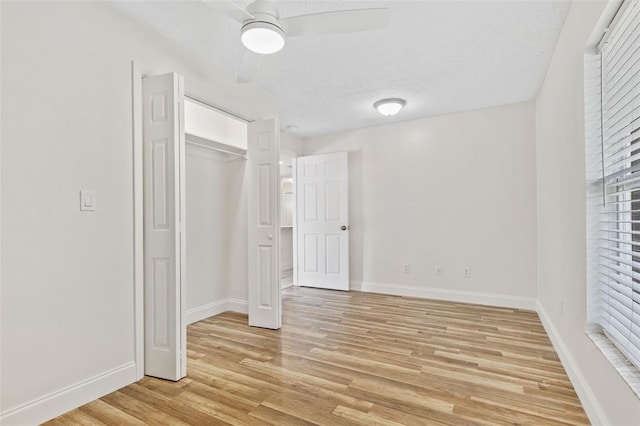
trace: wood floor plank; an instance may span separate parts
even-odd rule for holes
[[[104,423],[89,415],[79,410],[74,410],[66,414],[64,417],[55,419],[49,423],[53,426],[97,426],[104,425]]]
[[[134,417],[144,423],[163,424],[167,424],[167,416],[161,411],[156,409],[156,407],[140,400],[125,393],[117,391],[103,397],[102,400],[112,406]],[[185,422],[174,418],[173,423],[177,425],[185,425]]]
[[[144,423],[130,414],[116,408],[104,401],[104,399],[99,399],[83,406],[76,410],[82,412],[88,415],[97,421],[103,424],[110,425],[117,424],[127,426],[144,425]],[[66,415],[59,417],[64,419],[68,416]]]
[[[283,327],[277,331],[248,327],[246,315],[230,311],[188,326],[187,377],[176,383],[149,377],[50,421],[46,425],[279,425],[385,425],[484,426],[508,424],[535,425],[586,425],[589,421],[536,313],[531,311],[356,292],[343,292],[293,287],[283,291]]]
[[[334,415],[341,417],[349,422],[350,424],[366,426],[370,425],[375,426],[401,426],[404,424],[373,414],[365,413],[342,406],[338,406],[333,412]]]
[[[280,425],[303,426],[310,426],[315,424],[285,413],[263,405],[261,405],[250,413],[251,416],[263,421],[268,425]]]

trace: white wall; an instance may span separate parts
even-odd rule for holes
[[[215,151],[194,146],[187,144],[186,184],[187,190],[186,206],[187,218],[186,226],[187,258],[187,322],[192,323],[228,310],[247,313],[247,230],[246,191],[244,177],[246,160],[238,157],[220,154]]]
[[[312,138],[303,140],[303,155],[343,151],[349,151],[350,266],[351,288],[381,292],[533,308],[536,294],[535,121],[533,103],[516,104]],[[438,277],[434,274],[435,265],[444,266],[444,274]],[[471,267],[471,278],[462,278],[465,266]],[[403,274],[403,263],[411,265],[411,273]]]
[[[611,425],[640,425],[640,401],[584,333],[587,327],[586,234],[584,99],[584,56],[586,44],[605,9],[606,2],[573,2],[544,83],[536,103],[537,136],[536,151],[537,156],[538,276],[538,292],[541,316],[583,403],[593,423]]]
[[[216,151],[186,144],[186,263],[187,267],[186,288],[187,323],[191,323],[226,310],[225,302],[227,295],[228,240],[227,236],[228,222],[227,198],[229,185],[227,156]]]
[[[184,102],[184,121],[185,133],[246,151],[247,149],[247,123],[243,121],[217,110],[204,105],[199,102],[186,98]]]
[[[287,228],[281,228],[280,253],[280,265],[281,275],[284,273],[291,275],[293,266],[293,235],[292,228],[291,227]]]
[[[280,148],[286,150],[293,152],[300,155],[302,148],[302,139],[289,133],[280,132]]]
[[[247,161],[234,161],[229,164],[227,180],[229,184],[227,196],[227,208],[228,226],[227,230],[228,252],[229,257],[227,267],[228,272],[227,293],[229,300],[229,308],[239,312],[246,312],[248,296],[248,249],[247,245],[248,233],[248,224],[247,187],[248,183],[245,171]]]
[[[185,76],[186,92],[253,118],[267,118],[278,113],[273,98],[251,85],[237,85],[232,77],[101,2],[1,2],[2,171],[1,334],[0,410],[6,423],[37,423],[135,380],[134,347],[133,214],[131,60],[135,60],[147,75],[175,71]],[[79,212],[79,189],[96,189],[99,209],[95,212]],[[246,259],[246,231],[240,230],[234,243],[235,253]],[[239,274],[232,285],[246,288],[246,275]],[[241,210],[236,225],[243,220]],[[243,192],[235,194],[241,201]]]

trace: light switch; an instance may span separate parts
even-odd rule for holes
[[[96,194],[94,190],[80,190],[80,211],[96,211]]]

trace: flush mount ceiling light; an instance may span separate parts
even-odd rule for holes
[[[242,27],[241,34],[241,41],[246,48],[254,52],[261,54],[271,54],[277,52],[283,48],[285,43],[284,33],[281,28],[277,25],[277,21],[274,23],[262,21],[254,21],[246,24]]]
[[[374,104],[374,107],[383,115],[388,116],[392,116],[397,114],[402,108],[406,104],[405,100],[398,98],[390,98],[388,99],[384,99],[379,101]]]

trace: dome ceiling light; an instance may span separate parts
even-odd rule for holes
[[[380,114],[387,116],[394,116],[403,108],[406,103],[405,99],[395,98],[389,98],[375,102],[374,106]]]

